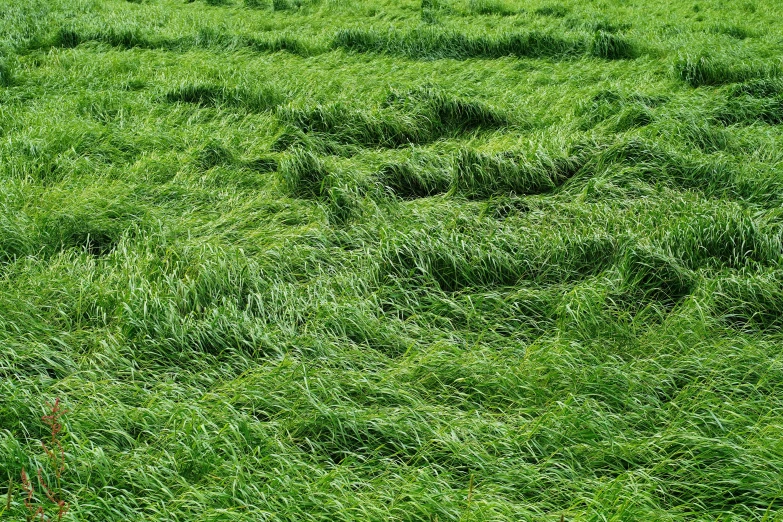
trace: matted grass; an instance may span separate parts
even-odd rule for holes
[[[481,0],[194,0],[0,0],[0,500],[0,520],[25,520],[41,505],[56,513],[35,472],[70,506],[63,521],[608,520],[783,520],[783,220],[782,5],[772,1],[612,2]],[[66,410],[60,435],[67,466],[58,474],[41,442],[53,447],[44,415],[57,397]],[[33,479],[32,511],[26,507],[22,470]]]

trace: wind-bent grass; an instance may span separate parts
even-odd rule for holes
[[[513,194],[536,194],[551,191],[576,174],[586,162],[586,156],[578,154],[563,154],[552,157],[544,151],[537,151],[533,154],[517,153],[513,151],[506,151],[500,154],[485,154],[464,148],[460,153],[457,159],[455,187],[456,191],[469,197],[485,198],[492,195]]]
[[[597,57],[608,59],[631,59],[636,57],[639,53],[637,46],[626,38],[610,33],[612,32],[597,31],[590,45],[590,53]]]
[[[675,72],[679,78],[694,87],[705,86],[713,86],[775,77],[780,74],[780,68],[776,64],[754,63],[749,63],[736,59],[730,59],[705,55],[689,56],[678,59],[674,66]]]
[[[263,111],[271,109],[281,104],[284,100],[283,95],[273,87],[265,86],[252,90],[241,88],[230,89],[224,86],[211,84],[187,83],[166,94],[166,101],[190,103],[208,107],[217,107],[224,106],[244,108],[250,111]]]
[[[400,161],[387,163],[378,171],[377,180],[383,187],[394,195],[406,199],[423,198],[448,192],[452,186],[453,178],[453,161],[449,158],[437,157],[413,148],[410,157]]]
[[[342,104],[333,104],[306,109],[286,107],[277,112],[279,116],[305,133],[325,137],[338,143],[358,145],[368,147],[398,147],[403,145],[428,143],[445,136],[484,129],[492,129],[510,125],[510,117],[479,102],[448,96],[431,88],[426,87],[406,92],[392,92],[384,105],[376,109],[354,109]]]
[[[239,520],[298,521],[783,520],[783,357],[781,353],[783,302],[783,143],[780,44],[783,7],[775,2],[630,2],[419,0],[393,2],[333,0],[0,0],[0,499],[0,520],[27,520],[21,472],[31,475],[37,501],[45,502],[32,471],[42,466],[46,403],[58,398],[67,410],[61,435],[67,462],[61,476],[61,496],[71,508],[62,521]]]
[[[175,38],[154,34],[147,34],[135,29],[120,29],[109,27],[99,29],[92,32],[77,30],[70,28],[60,28],[50,39],[35,43],[32,47],[37,48],[57,47],[69,49],[91,42],[99,42],[122,50],[145,49],[153,49],[184,52],[195,48],[212,49],[225,51],[246,50],[262,53],[270,53],[285,51],[302,56],[309,56],[321,52],[317,44],[304,38],[298,38],[288,34],[276,34],[268,38],[262,38],[216,31],[211,28],[205,28],[193,35]]]
[[[476,36],[438,29],[422,28],[404,32],[382,32],[377,30],[345,29],[338,32],[333,41],[333,47],[364,53],[382,53],[420,59],[439,59],[498,58],[506,56],[531,57],[558,57],[563,58],[583,53],[586,44],[581,40],[543,32],[506,33],[495,36]]]

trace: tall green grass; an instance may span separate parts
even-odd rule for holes
[[[505,33],[494,36],[475,36],[441,29],[421,28],[403,32],[397,31],[389,32],[354,28],[341,30],[335,35],[332,45],[336,48],[343,48],[350,51],[382,53],[420,59],[438,59],[499,58],[505,56],[532,57],[558,57],[563,58],[579,54],[584,51],[585,43],[577,38],[568,38],[557,34],[533,31],[524,33]]]
[[[187,83],[176,89],[166,93],[166,100],[172,102],[181,102],[214,107],[224,106],[244,108],[250,111],[264,111],[281,104],[284,100],[283,95],[273,87],[267,86],[257,87],[253,90],[241,88],[228,88],[224,86],[209,84]]]
[[[63,521],[650,520],[782,520],[783,361],[781,357],[783,150],[779,48],[781,8],[776,2],[520,2],[512,0],[348,1],[0,0],[0,520],[30,520],[21,470],[32,478],[34,506],[49,502],[34,470],[69,504]],[[47,404],[58,398],[66,410],[60,435],[66,468],[52,472],[43,443],[52,446]]]
[[[316,136],[323,136],[338,143],[359,145],[369,147],[397,147],[402,145],[427,143],[446,136],[484,129],[492,129],[509,125],[511,121],[510,117],[478,101],[453,97],[427,86],[404,92],[391,92],[385,103],[374,109],[356,109],[339,103],[306,108],[286,107],[278,111],[279,116],[305,133]]]
[[[695,87],[720,85],[762,79],[770,77],[777,77],[780,73],[780,68],[775,64],[768,64],[760,62],[747,62],[740,60],[702,54],[695,56],[690,55],[679,59],[675,64],[675,73],[684,81]]]

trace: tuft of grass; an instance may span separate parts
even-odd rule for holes
[[[422,23],[430,25],[436,25],[440,23],[440,19],[439,19],[436,11],[432,9],[422,9],[421,14],[421,19]]]
[[[602,144],[586,149],[591,152],[592,156],[586,167],[591,171],[600,172],[604,169],[623,165],[633,169],[633,173],[643,182],[675,187],[682,189],[694,190],[713,195],[723,193],[739,171],[735,165],[718,159],[709,159],[701,157],[694,157],[672,150],[650,141],[632,136],[626,139],[622,139],[610,144]]]
[[[168,102],[175,103],[179,102],[195,104],[204,107],[226,107],[241,108],[253,112],[261,112],[270,110],[284,102],[284,96],[279,90],[267,85],[257,87],[251,90],[244,88],[230,88],[224,85],[200,83],[186,83],[175,89],[166,93],[165,97]]]
[[[499,0],[469,0],[468,7],[470,12],[481,15],[510,16],[518,13],[519,11],[512,8]]]
[[[498,58],[506,56],[531,57],[555,57],[564,58],[580,54],[585,50],[582,40],[565,38],[556,34],[533,31],[522,33],[506,33],[495,36],[473,36],[453,31],[425,27],[407,32],[382,32],[372,29],[345,29],[338,31],[332,42],[332,47],[365,53],[382,53],[420,59],[441,59]]]
[[[597,57],[611,60],[622,59],[632,59],[637,57],[638,53],[637,45],[626,38],[609,32],[599,31],[595,33],[590,45],[589,51],[592,55]]]
[[[421,127],[415,119],[407,115],[375,110],[352,109],[341,103],[335,103],[311,108],[284,108],[277,112],[282,119],[309,135],[326,137],[339,143],[369,146],[394,147],[411,143],[423,143],[430,140],[428,129]]]
[[[384,165],[377,174],[377,182],[387,191],[397,197],[404,199],[411,199],[422,198],[446,193],[450,190],[453,176],[451,162],[414,150],[410,157],[404,160]]]
[[[318,54],[322,51],[306,40],[289,34],[280,34],[271,38],[265,39],[247,39],[244,45],[252,50],[259,52],[279,52],[284,51],[301,56],[306,57]]]
[[[312,0],[272,0],[272,7],[274,11],[287,11],[300,9],[313,3]]]
[[[694,87],[707,86],[714,86],[767,78],[778,76],[779,71],[776,66],[759,63],[745,63],[707,55],[689,56],[677,60],[674,66],[676,76]]]
[[[327,184],[330,172],[322,160],[311,152],[301,149],[295,149],[288,153],[280,164],[279,171],[282,182],[293,196],[305,198],[317,198],[326,194],[328,190]]]
[[[775,98],[783,96],[783,79],[777,78],[764,78],[733,86],[730,92],[730,96],[734,97],[749,96],[757,98]]]
[[[506,114],[479,101],[449,95],[441,90],[428,85],[419,88],[403,91],[392,91],[387,98],[386,106],[397,109],[423,118],[441,127],[462,132],[479,129],[491,129],[511,125],[511,118]]]
[[[615,20],[610,20],[598,14],[594,13],[587,14],[581,13],[579,16],[571,15],[565,21],[566,26],[571,29],[580,29],[590,33],[615,33],[629,29],[631,25],[627,23],[621,23]]]
[[[725,35],[735,39],[742,40],[755,37],[756,33],[743,26],[731,24],[720,24],[710,27],[710,33]]]
[[[278,170],[279,164],[278,160],[272,157],[259,157],[245,162],[245,166],[249,169],[261,173],[274,172]]]
[[[624,109],[613,122],[612,128],[617,132],[625,132],[634,129],[647,126],[653,123],[655,119],[651,110],[646,106],[641,104],[637,104]]]
[[[695,146],[702,151],[706,153],[712,153],[722,151],[729,151],[738,145],[733,135],[724,129],[717,126],[701,122],[700,123],[690,122],[679,126],[677,130],[686,142]]]
[[[524,281],[540,284],[552,284],[597,274],[612,262],[617,246],[608,238],[599,236],[576,238],[567,234],[548,236],[547,245],[537,245],[533,241],[542,240],[542,236],[520,238],[496,228],[491,240],[479,235],[474,231],[455,231],[434,238],[427,230],[416,230],[402,236],[383,253],[384,264],[382,269],[388,277],[410,279],[419,284],[430,285],[444,292],[460,292],[473,288],[497,288],[519,285]]]
[[[783,120],[783,82],[778,78],[762,78],[733,86],[729,92],[729,99],[723,106],[716,111],[715,119],[725,125],[739,124],[747,125],[759,122],[774,125],[780,124]]]
[[[746,266],[753,263],[763,266],[773,266],[778,263],[782,252],[779,239],[773,230],[756,221],[750,213],[737,205],[724,205],[707,210],[693,209],[701,211],[691,216],[673,221],[666,230],[663,240],[669,250],[687,266],[693,269],[711,265],[735,268]]]
[[[627,292],[635,299],[656,301],[666,305],[673,305],[692,293],[696,287],[698,279],[694,273],[684,266],[676,257],[646,245],[634,245],[625,252],[620,263],[620,272],[623,278],[623,284]]]
[[[759,273],[751,273],[744,270],[722,273],[713,283],[710,288],[714,298],[713,313],[723,322],[734,328],[753,331],[775,331],[780,329],[783,324],[781,320],[783,316],[783,292],[781,292],[781,274],[779,270],[769,270]]]
[[[84,39],[78,32],[73,29],[64,27],[57,30],[53,40],[52,45],[56,47],[67,48],[74,48],[84,41]]]
[[[226,147],[220,142],[216,140],[212,140],[204,146],[197,152],[196,159],[196,163],[201,170],[208,170],[216,166],[230,164],[236,160],[231,150]]]
[[[569,8],[561,4],[548,4],[535,9],[534,13],[540,16],[550,17],[555,18],[564,18],[569,12]]]
[[[585,164],[586,158],[579,154],[562,154],[553,156],[543,151],[536,151],[531,154],[510,151],[498,154],[484,153],[465,148],[461,150],[456,160],[454,188],[457,192],[471,198],[483,198],[495,195],[517,195],[546,193],[555,189],[577,173]]]
[[[0,87],[11,87],[14,83],[14,68],[11,61],[6,57],[0,55]]]
[[[639,93],[623,93],[611,90],[603,90],[578,105],[576,113],[580,119],[579,127],[584,130],[591,129],[602,123],[608,126],[616,132],[623,132],[631,129],[648,125],[654,121],[653,110],[666,103],[667,98],[662,96],[651,96]]]
[[[314,136],[323,136],[338,143],[380,147],[398,147],[402,145],[428,143],[445,136],[484,129],[493,129],[509,125],[509,118],[501,112],[477,101],[450,96],[429,86],[401,92],[392,92],[383,106],[369,109],[354,109],[339,103],[304,109],[287,107],[277,111],[280,117],[306,134]]]
[[[741,97],[735,97],[731,99],[715,113],[715,119],[719,122],[725,125],[731,125],[735,124],[748,125],[758,122],[776,125],[783,123],[783,96],[772,98],[758,98],[750,96],[743,96]]]

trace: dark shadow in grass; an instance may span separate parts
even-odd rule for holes
[[[413,199],[427,197],[448,192],[452,184],[451,162],[441,157],[432,157],[422,154],[414,154],[409,158],[403,161],[385,164],[377,174],[377,181],[384,189],[393,195],[402,199]]]
[[[62,28],[55,35],[52,45],[56,47],[68,48],[72,48],[89,41],[101,42],[111,46],[123,49],[144,48],[151,49],[161,47],[160,43],[154,41],[144,36],[140,32],[129,29],[125,29],[121,30],[112,28],[89,34],[80,33],[72,29]]]
[[[178,38],[169,38],[158,35],[146,35],[137,30],[112,28],[95,31],[79,31],[72,28],[60,28],[49,41],[36,43],[32,48],[45,48],[49,47],[72,48],[87,42],[100,42],[123,50],[137,49],[155,49],[182,52],[194,49],[210,49],[222,51],[240,50],[245,49],[261,53],[271,53],[283,51],[302,56],[310,56],[325,51],[316,45],[289,34],[278,34],[267,38],[230,34],[207,27],[199,30],[195,34]]]
[[[118,202],[88,201],[66,213],[54,212],[41,217],[38,224],[38,233],[41,244],[47,245],[44,251],[39,252],[45,256],[51,255],[56,252],[70,250],[83,251],[93,256],[104,256],[113,252],[123,237],[132,237],[142,228],[147,214],[147,209],[136,204],[131,200]]]
[[[482,15],[510,16],[521,13],[519,9],[515,9],[500,0],[469,0],[468,7],[471,13]]]
[[[672,306],[690,294],[695,289],[696,279],[693,273],[671,256],[649,247],[634,246],[627,249],[620,262],[620,269],[623,279],[625,290],[632,300],[641,302],[649,300],[656,301],[667,306]]]
[[[590,54],[596,57],[610,60],[627,59],[635,59],[640,53],[639,45],[623,36],[617,35],[610,32],[598,31],[594,35],[591,41],[589,49]]]
[[[470,288],[512,287],[524,280],[546,285],[578,280],[597,274],[611,265],[615,256],[616,245],[612,239],[606,236],[586,237],[561,237],[555,242],[544,245],[516,234],[496,232],[490,241],[478,232],[455,233],[437,238],[425,231],[416,231],[400,236],[399,240],[388,246],[382,257],[384,261],[382,273],[389,277],[416,281],[422,285],[433,285],[445,292],[458,292]]]
[[[629,29],[632,24],[612,21],[602,16],[594,15],[581,15],[579,16],[573,15],[565,20],[565,26],[570,29],[579,30],[583,30],[592,33],[615,33]]]
[[[569,10],[567,7],[561,4],[550,4],[537,8],[534,12],[535,14],[540,16],[556,18],[563,18],[568,14]]]
[[[258,173],[266,173],[278,171],[279,163],[275,158],[266,156],[244,161],[244,167]]]
[[[75,30],[66,28],[61,28],[56,33],[51,43],[53,47],[70,48],[75,48],[85,40],[83,36]]]
[[[272,0],[272,6],[274,11],[293,11],[301,9],[318,3],[318,0]]]
[[[583,39],[570,39],[557,34],[534,31],[529,32],[507,33],[494,36],[468,35],[452,31],[425,27],[406,32],[392,31],[381,31],[374,29],[345,29],[338,31],[332,42],[332,47],[363,53],[379,53],[402,56],[415,59],[439,59],[498,58],[506,56],[559,58],[563,59],[583,54],[587,48]]]
[[[756,37],[757,35],[754,31],[742,26],[731,24],[719,24],[710,28],[710,32],[714,34],[720,34],[740,40]]]
[[[15,80],[14,72],[14,68],[8,58],[0,56],[0,87],[9,87],[13,85]]]
[[[178,102],[189,103],[205,107],[219,107],[223,106],[243,109],[253,112],[263,112],[271,109],[281,104],[284,100],[284,95],[278,90],[270,86],[261,86],[251,89],[238,87],[230,88],[223,85],[199,83],[183,84],[178,88],[168,92],[165,96],[166,101],[174,103]]]
[[[100,256],[105,255],[113,251],[118,242],[117,238],[103,231],[97,231],[92,233],[88,232],[77,233],[68,238],[67,243],[72,245],[78,249],[83,249],[89,254],[95,256]]]
[[[522,151],[507,151],[496,153],[483,152],[468,148],[463,148],[454,155],[437,156],[420,153],[412,154],[410,158],[385,165],[377,175],[376,180],[389,192],[402,199],[413,199],[451,192],[470,199],[478,199],[547,193],[555,190],[575,175],[587,164],[589,153],[579,149],[551,154],[543,151],[528,152]]]
[[[503,197],[487,200],[487,210],[492,217],[499,220],[503,220],[530,212],[532,209],[531,205],[522,197]]]
[[[338,226],[344,225],[360,211],[358,198],[360,190],[348,177],[342,177],[335,173],[324,160],[311,151],[300,148],[295,148],[287,154],[279,164],[278,174],[283,186],[292,197],[318,201],[324,211],[330,224]]]

